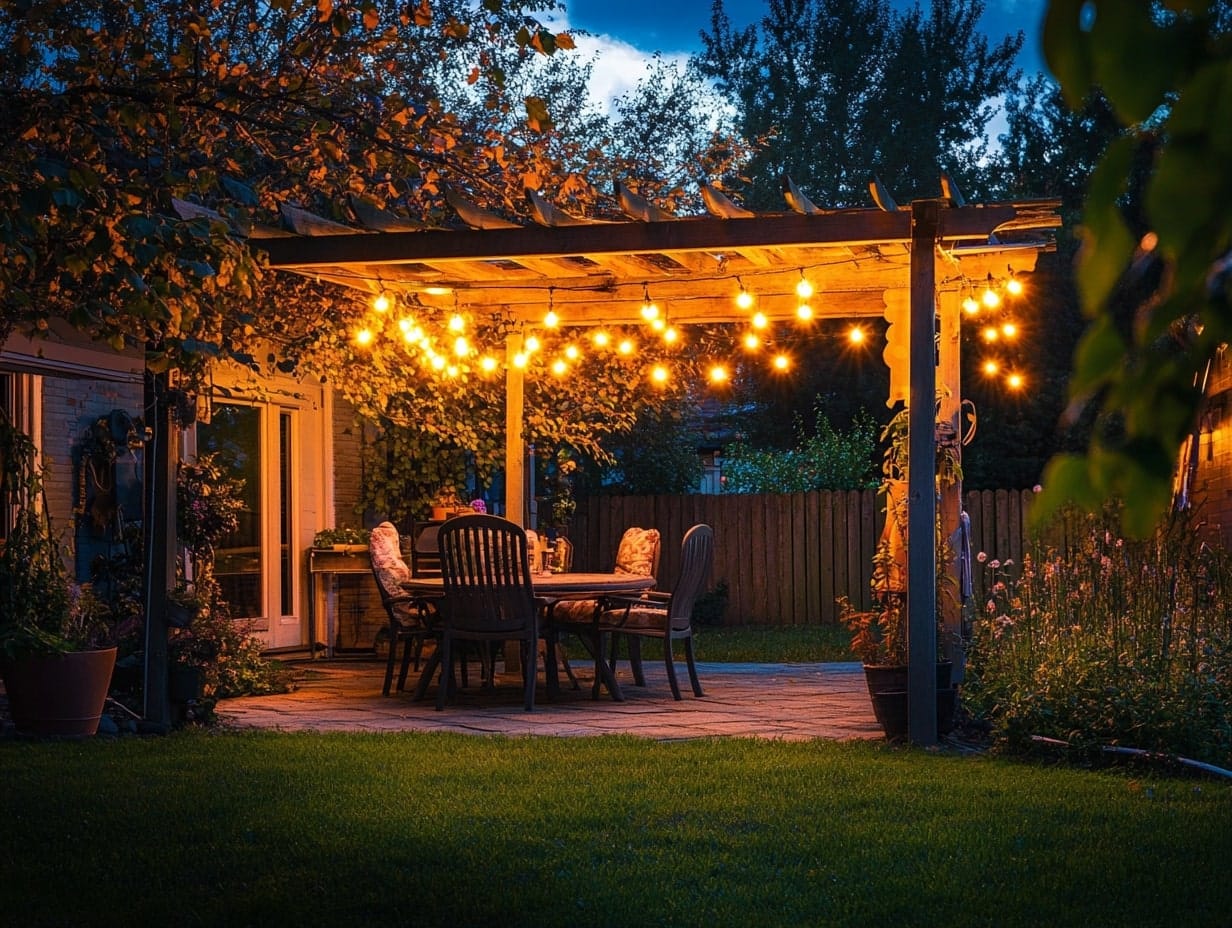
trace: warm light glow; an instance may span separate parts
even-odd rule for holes
[[[580,352],[577,346],[573,344],[570,344],[565,347],[564,352],[567,359],[571,361],[578,359]]]
[[[754,303],[754,297],[746,290],[741,288],[736,297],[736,303],[739,308],[744,309],[748,309],[752,307]]]
[[[625,338],[620,341],[617,350],[622,355],[629,355],[633,353],[635,349],[635,345],[631,339]]]
[[[758,335],[752,332],[747,332],[743,337],[742,342],[744,347],[748,350],[755,350],[760,347],[761,341]]]
[[[356,343],[361,346],[368,346],[373,340],[373,333],[367,328],[356,331],[355,338]]]
[[[663,341],[669,345],[674,345],[679,341],[680,335],[678,330],[674,327],[666,327],[662,333]]]
[[[984,340],[991,343],[997,341],[999,337],[999,333],[998,329],[992,326],[987,326],[982,331],[982,335]]]
[[[375,311],[379,313],[385,313],[391,307],[391,301],[387,294],[381,293],[374,298],[372,306]]]
[[[997,361],[993,359],[989,359],[983,362],[982,369],[985,374],[989,376],[992,376],[998,373],[1000,367]]]
[[[796,286],[796,293],[803,301],[808,299],[814,294],[814,289],[810,282],[802,276]]]
[[[657,332],[663,332],[666,327],[666,323],[664,319],[657,317],[650,321],[650,325],[653,330]]]
[[[790,360],[784,353],[774,356],[773,365],[777,371],[785,371],[789,369],[790,365]]]
[[[969,295],[962,301],[962,307],[965,312],[971,315],[978,313],[980,306],[979,302],[974,297]]]
[[[422,337],[422,332],[412,329],[404,330],[403,339],[408,344],[416,344]]]
[[[715,384],[722,384],[727,382],[730,376],[726,367],[716,364],[710,368],[708,375],[710,381]]]
[[[436,296],[442,296],[450,294],[452,292],[449,287],[441,286],[430,286],[425,288],[423,292],[427,295]]]
[[[464,331],[465,327],[465,320],[460,314],[453,314],[450,319],[448,325],[450,331],[457,333]]]
[[[1020,296],[1024,291],[1024,285],[1015,277],[1011,277],[1007,282],[1005,286],[1007,293],[1013,296]]]
[[[459,373],[459,369],[457,365],[451,365],[446,368],[446,372],[447,376],[451,377],[456,377]]]
[[[644,320],[651,322],[659,317],[659,308],[655,303],[647,301],[641,306],[641,314]]]
[[[848,333],[848,340],[853,344],[862,344],[866,337],[863,329],[857,326],[853,326]]]
[[[490,356],[485,356],[480,359],[480,366],[482,371],[486,373],[492,373],[497,369],[498,363],[496,359]]]
[[[563,376],[568,370],[568,364],[562,359],[556,359],[551,366],[551,371],[557,376]]]
[[[768,324],[768,320],[764,313],[759,311],[752,316],[751,325],[756,329],[762,329],[766,328]]]
[[[1011,322],[1006,322],[1002,325],[1001,330],[1002,334],[1008,339],[1014,338],[1018,334],[1018,329],[1015,323]]]
[[[802,303],[797,306],[796,313],[797,317],[802,321],[811,321],[814,315],[811,305],[806,303]]]
[[[517,352],[513,357],[513,364],[516,368],[523,369],[527,366],[528,360],[528,355],[524,352]]]
[[[549,310],[545,316],[543,321],[546,328],[553,329],[559,326],[560,321],[557,313],[553,310]]]
[[[665,384],[669,378],[669,371],[664,365],[658,364],[651,369],[651,379],[657,384]]]
[[[463,336],[458,336],[454,341],[453,350],[455,355],[459,357],[464,357],[469,353],[470,347],[467,339]]]
[[[538,337],[531,335],[526,338],[524,342],[524,348],[526,352],[531,353],[539,350],[541,346],[541,343]]]
[[[1007,378],[1007,385],[1012,389],[1016,390],[1022,388],[1024,385],[1024,379],[1022,375],[1018,373],[1012,373]]]
[[[414,326],[414,320],[408,317],[404,317],[398,321],[399,328],[405,335],[410,333]]]
[[[605,348],[609,345],[610,341],[609,333],[606,330],[600,329],[593,333],[592,340],[595,346],[601,348]]]
[[[443,370],[446,366],[446,359],[440,355],[433,355],[430,360],[431,366],[438,371]]]
[[[998,307],[1002,300],[997,292],[990,287],[982,293],[982,301],[985,306],[991,309]]]

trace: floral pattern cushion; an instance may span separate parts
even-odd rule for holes
[[[657,559],[661,535],[657,529],[644,529],[637,527],[631,527],[623,534],[616,557],[615,572],[643,576],[653,576]]]
[[[388,595],[395,595],[400,592],[401,583],[411,578],[411,573],[401,554],[398,531],[392,523],[385,521],[370,531],[369,552],[371,563],[381,585]]]

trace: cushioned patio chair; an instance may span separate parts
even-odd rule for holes
[[[399,533],[391,522],[383,522],[371,531],[369,545],[371,567],[380,597],[389,619],[389,651],[382,693],[385,697],[390,694],[399,642],[403,645],[402,661],[397,686],[398,691],[403,691],[412,657],[417,671],[425,640],[434,636],[431,619],[433,609],[428,601],[405,591],[401,583],[410,577],[410,571],[401,554]]]
[[[713,564],[714,546],[712,527],[698,523],[683,536],[680,572],[670,592],[651,591],[636,597],[610,596],[601,601],[598,621],[601,642],[605,634],[611,638],[610,668],[615,674],[619,640],[625,638],[629,640],[630,658],[635,684],[645,686],[640,653],[640,638],[649,637],[662,639],[666,672],[673,696],[677,700],[682,699],[673,664],[673,642],[683,641],[690,680],[694,694],[699,697],[704,695],[696,672],[691,615],[694,604],[703,590]]]

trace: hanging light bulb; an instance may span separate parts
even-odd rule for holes
[[[454,341],[453,348],[454,354],[459,357],[464,357],[469,353],[470,347],[467,339],[463,336],[458,336]]]
[[[786,354],[779,354],[774,357],[772,364],[777,371],[785,371],[789,369],[790,365],[790,360]]]
[[[795,290],[801,300],[807,300],[814,294],[814,289],[810,282],[805,278],[803,269],[800,270],[800,280],[797,282]]]
[[[768,320],[765,314],[759,311],[760,312],[755,313],[751,319],[751,325],[756,329],[765,329],[768,325]]]
[[[993,376],[997,374],[1000,368],[1000,366],[995,359],[986,359],[982,365],[982,370],[985,375],[989,376]]]
[[[1017,277],[1011,267],[1010,272],[1010,276],[1005,285],[1006,292],[1010,295],[1016,297],[1022,295],[1025,289],[1023,283]]]
[[[551,366],[552,373],[559,377],[564,375],[568,370],[568,364],[562,359],[559,358],[555,360]]]
[[[526,352],[531,353],[538,351],[541,347],[541,340],[535,335],[526,336],[524,343],[524,348]]]
[[[517,352],[513,357],[513,365],[519,369],[523,369],[527,366],[528,360],[528,356],[526,352]]]
[[[995,326],[987,326],[982,331],[982,336],[986,342],[992,343],[998,340],[1000,332]]]
[[[730,379],[730,375],[726,367],[720,364],[715,364],[709,369],[708,378],[712,384],[724,384]]]
[[[848,332],[848,338],[849,342],[855,345],[862,344],[865,340],[865,333],[863,329],[858,326],[852,326]]]
[[[663,364],[655,364],[651,371],[651,379],[657,384],[665,384],[669,378],[669,371]]]
[[[1000,296],[994,288],[993,281],[990,273],[988,276],[986,287],[982,295],[982,301],[985,306],[993,310],[1000,305],[1001,300]]]
[[[355,334],[355,340],[358,345],[363,346],[369,346],[373,340],[374,336],[371,330],[366,328],[358,330]]]
[[[643,318],[646,322],[651,322],[659,317],[659,307],[650,299],[647,286],[643,284],[643,301],[640,312]]]
[[[667,327],[666,321],[660,317],[656,317],[650,321],[651,328],[656,332],[662,333]]]
[[[459,333],[465,330],[465,319],[459,314],[455,313],[450,318],[448,325],[450,332]]]
[[[665,344],[669,345],[673,345],[677,344],[680,338],[679,330],[672,326],[669,326],[664,329],[662,333],[662,337]]]
[[[599,348],[606,348],[610,343],[610,335],[605,329],[598,329],[593,333],[592,338],[593,344]]]
[[[436,370],[440,371],[445,369],[447,363],[445,357],[438,354],[433,354],[430,359],[431,366]]]
[[[796,312],[797,318],[802,321],[809,321],[813,319],[814,313],[812,307],[807,303],[800,303],[797,307]]]
[[[965,312],[970,315],[973,315],[979,312],[980,308],[980,304],[973,295],[968,294],[962,302],[962,307]]]
[[[1014,338],[1018,333],[1017,325],[1011,321],[1006,321],[1001,327],[1001,332],[1004,337],[1008,339]]]
[[[451,378],[457,377],[459,373],[459,366],[452,364],[446,367],[445,371],[447,376]]]
[[[1007,377],[1006,383],[1009,388],[1015,390],[1021,389],[1025,384],[1025,379],[1021,374],[1014,372]]]
[[[739,289],[735,299],[737,306],[742,309],[748,309],[752,307],[754,303],[754,299],[751,293],[748,292],[738,278],[737,280]]]
[[[379,313],[384,313],[388,311],[391,305],[391,300],[387,293],[382,292],[373,299],[372,308]]]
[[[543,320],[544,328],[553,329],[558,327],[560,323],[559,315],[553,310],[549,309]]]
[[[746,350],[757,350],[761,344],[761,339],[755,332],[748,332],[743,336],[742,343]]]
[[[492,373],[497,369],[498,363],[496,359],[490,356],[485,356],[480,359],[480,364],[481,370],[485,373]]]
[[[628,338],[624,338],[619,342],[617,350],[619,354],[627,356],[633,354],[636,346],[632,340]]]
[[[577,360],[580,355],[580,351],[577,346],[573,344],[570,344],[565,347],[564,352],[567,359],[571,361]]]

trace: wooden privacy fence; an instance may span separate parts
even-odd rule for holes
[[[871,606],[869,591],[873,556],[885,517],[876,490],[860,491],[818,491],[790,494],[712,495],[697,494],[590,498],[579,502],[570,536],[574,544],[574,570],[611,570],[622,531],[631,526],[659,529],[663,537],[658,586],[669,590],[678,570],[681,539],[691,525],[704,522],[714,527],[716,542],[711,588],[725,583],[729,598],[724,622],[785,625],[834,623],[837,619],[836,597],[845,596],[863,608]],[[972,491],[963,496],[972,527],[972,548],[976,602],[983,602],[986,568],[974,560],[978,551],[992,558],[1020,563],[1026,546],[1024,513],[1033,494],[1029,491]]]

